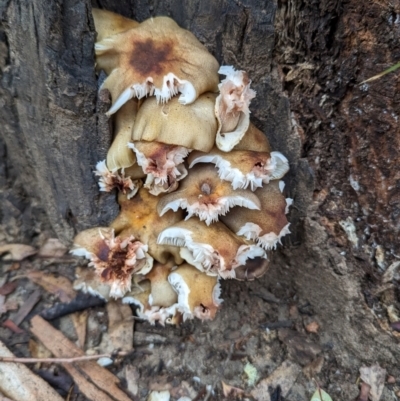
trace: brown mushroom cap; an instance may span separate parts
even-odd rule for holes
[[[129,143],[129,148],[135,152],[138,165],[140,165],[143,171],[147,176],[145,186],[151,194],[156,195],[165,192],[170,192],[176,189],[178,186],[177,182],[184,178],[188,173],[183,163],[190,150],[181,146],[169,145],[159,142],[136,141],[138,142]]]
[[[142,22],[137,28],[106,38],[100,42],[96,43],[95,48],[98,66],[106,71],[109,75],[106,81],[106,87],[110,87],[107,81],[112,81],[114,86],[118,83],[118,92],[112,92],[113,105],[108,114],[114,113],[129,99],[133,97],[141,98],[149,94],[156,96],[159,101],[165,102],[178,93],[182,93],[178,100],[183,104],[189,104],[193,102],[203,93],[216,90],[218,83],[218,62],[196,38],[192,33],[179,27],[173,20],[167,17],[155,17]]]
[[[145,274],[153,267],[153,260],[147,253],[147,246],[137,240],[132,236],[123,237],[119,236],[115,237],[113,229],[100,227],[86,230],[78,234],[74,240],[74,248],[71,252],[78,256],[84,256],[92,261],[88,265],[93,266],[103,282],[110,286],[110,297],[119,298],[123,297],[126,292],[130,291],[132,283],[132,277],[134,273]]]
[[[226,152],[232,150],[234,146],[238,144],[245,134],[248,129],[250,121],[249,116],[250,112],[248,107],[252,98],[254,98],[256,93],[250,87],[251,81],[248,77],[246,72],[242,71],[235,71],[232,66],[221,66],[219,73],[227,76],[219,85],[220,95],[217,97],[215,105],[215,113],[217,117],[219,126],[216,138],[216,144],[218,148]]]
[[[240,236],[243,236],[250,240],[256,240],[259,245],[266,249],[275,249],[281,238],[285,235],[289,233],[289,224],[286,215],[288,207],[291,203],[291,199],[286,199],[281,192],[279,181],[273,181],[264,187],[256,190],[255,193],[259,198],[261,202],[261,211],[254,211],[242,208],[235,208],[226,216],[220,218],[233,232]]]
[[[190,264],[202,271],[212,275],[219,275],[224,278],[230,278],[235,277],[235,273],[234,269],[241,265],[245,264],[248,258],[261,257],[266,257],[265,251],[256,245],[245,241],[236,235],[223,224],[218,222],[208,227],[205,223],[200,221],[195,218],[192,218],[186,221],[182,221],[167,228],[159,234],[158,243],[163,244],[181,247],[181,256]]]
[[[261,131],[253,124],[250,122],[249,126],[245,134],[242,138],[237,145],[234,146],[233,150],[241,150],[261,152],[266,152],[270,153],[272,150],[266,135]]]
[[[239,150],[233,150],[229,152],[224,152],[215,147],[208,153],[195,151],[189,156],[188,160],[190,168],[198,163],[213,163],[218,170],[218,174],[221,179],[231,182],[234,190],[240,188],[245,189],[249,186],[252,191],[266,184],[272,179],[276,179],[280,178],[287,172],[289,168],[287,159],[279,152],[262,152]]]
[[[213,147],[217,130],[217,123],[214,112],[214,104],[216,95],[208,92],[200,96],[195,102],[188,106],[182,105],[176,97],[166,104],[162,105],[157,104],[156,98],[149,98],[145,100],[139,109],[133,130],[132,141],[146,141],[150,142],[155,141],[171,145],[182,146],[188,149],[193,149],[208,152]]]
[[[189,174],[181,183],[179,190],[165,196],[159,201],[157,209],[161,216],[170,209],[175,211],[179,208],[186,209],[188,213],[187,219],[194,215],[196,215],[208,225],[217,220],[219,215],[225,215],[231,207],[238,205],[246,208],[259,209],[260,205],[258,198],[250,191],[241,189],[234,191],[231,185],[227,182],[220,179],[216,170],[213,165],[207,165],[201,164],[191,169]]]
[[[138,27],[139,23],[133,20],[124,17],[118,14],[108,11],[95,8],[92,8],[92,13],[97,34],[97,42],[101,41],[106,38],[113,35]]]
[[[157,245],[157,238],[159,233],[166,228],[183,219],[183,211],[175,213],[171,211],[160,217],[157,212],[157,204],[159,199],[151,194],[145,189],[141,188],[135,197],[129,200],[122,194],[119,195],[118,201],[121,207],[120,213],[110,226],[115,229],[115,232],[121,235],[133,235],[142,242],[148,245],[148,251],[151,256],[159,262],[165,264],[172,258],[175,264],[179,264],[183,261],[179,254],[179,250],[175,247],[162,245]]]
[[[208,276],[189,264],[182,264],[170,273],[168,279],[170,283],[178,294],[178,309],[183,315],[183,320],[190,319],[196,317],[202,320],[210,320],[214,319],[216,313],[222,302],[220,298],[220,288],[217,276]]]

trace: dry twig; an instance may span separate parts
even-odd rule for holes
[[[0,357],[0,362],[8,362],[28,364],[29,363],[72,363],[91,360],[94,360],[105,357],[108,358],[114,358],[117,356],[126,356],[129,352],[119,352],[111,354],[87,355],[69,358],[29,358],[7,357]]]

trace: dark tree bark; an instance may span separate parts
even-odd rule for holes
[[[394,337],[382,328],[369,309],[378,304],[385,310],[384,295],[400,310],[398,294],[393,286],[385,292],[376,292],[384,270],[399,258],[400,204],[400,140],[398,122],[400,111],[398,77],[392,74],[370,84],[358,85],[362,81],[400,60],[400,2],[364,4],[357,0],[286,1],[232,0],[188,1],[100,0],[93,4],[140,21],[152,16],[167,15],[175,19],[179,25],[192,31],[220,62],[248,71],[258,95],[252,104],[252,121],[266,133],[274,149],[289,157],[291,170],[285,180],[294,204],[290,217],[293,232],[282,251],[275,256],[274,263],[264,282],[270,289],[278,282],[312,307],[333,340],[326,346],[341,365],[354,370],[363,362],[370,363],[378,360],[394,368],[400,356]],[[112,136],[104,111],[108,107],[106,99],[99,99],[93,49],[95,38],[90,2],[73,0],[43,1],[4,1],[0,2],[1,29],[0,33],[1,107],[0,168],[2,241],[17,238],[28,242],[40,229],[51,229],[68,244],[78,230],[109,223],[117,211],[115,195],[100,195],[93,172],[96,162],[105,158]]]

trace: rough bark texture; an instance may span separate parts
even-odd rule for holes
[[[247,323],[254,332],[263,321],[260,302],[255,302],[248,292],[267,288],[286,303],[276,308],[265,307],[267,319],[289,320],[289,304],[304,305],[295,329],[304,333],[300,320],[315,319],[320,323],[321,331],[312,338],[324,351],[326,371],[321,384],[341,381],[342,387],[329,389],[336,400],[351,400],[344,383],[355,383],[360,364],[379,362],[395,376],[400,374],[398,364],[400,354],[397,334],[388,326],[387,309],[390,305],[399,311],[398,274],[385,288],[380,286],[383,272],[399,258],[400,202],[399,81],[395,73],[370,84],[358,84],[400,60],[400,2],[370,2],[364,4],[358,0],[278,1],[187,1],[101,0],[92,4],[140,21],[152,16],[169,15],[199,38],[220,62],[249,72],[257,97],[251,106],[253,122],[266,133],[274,148],[284,153],[290,160],[291,172],[285,179],[290,196],[295,199],[290,218],[293,233],[282,250],[274,256],[272,268],[258,283],[224,283],[226,305],[219,318],[208,326],[211,331],[230,331]],[[95,36],[89,2],[66,0],[50,1],[0,1],[0,68],[1,72],[0,99],[0,161],[1,241],[20,239],[28,242],[39,232],[51,228],[67,243],[78,230],[109,222],[116,211],[115,197],[100,195],[92,172],[96,162],[104,158],[111,139],[111,132],[103,111],[108,107],[107,99],[98,99],[93,50]],[[182,358],[182,366],[186,366],[198,354],[188,352]],[[306,399],[298,388],[291,399]],[[273,355],[278,362],[283,358],[280,347]],[[168,336],[180,337],[176,332],[168,331]],[[197,325],[193,332],[202,335]],[[341,368],[341,378],[334,373]]]

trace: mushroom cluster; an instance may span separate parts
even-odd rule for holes
[[[275,248],[283,236],[290,232],[286,214],[292,201],[283,195],[283,181],[279,181],[288,171],[288,161],[280,152],[272,151],[265,135],[250,122],[249,104],[256,94],[246,73],[227,66],[221,66],[193,34],[181,28],[168,17],[155,17],[140,23],[107,11],[94,9],[93,14],[98,41],[95,45],[96,68],[108,74],[102,87],[111,91],[112,105],[107,114],[114,117],[114,139],[105,160],[98,163],[96,169],[101,192],[118,189],[119,214],[109,227],[97,227],[83,231],[75,237],[72,253],[89,259],[91,269],[79,269],[76,287],[107,299],[118,298],[138,306],[138,316],[150,322],[178,324],[182,320],[194,318],[213,319],[221,304],[219,279],[251,280],[262,275],[268,267],[267,251]],[[220,75],[225,77],[220,83]]]

